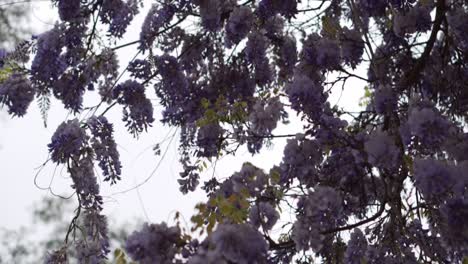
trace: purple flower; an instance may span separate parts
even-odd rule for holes
[[[64,42],[62,37],[63,31],[63,26],[57,25],[52,29],[38,36],[37,45],[37,52],[31,64],[31,80],[41,93],[47,93],[52,85],[59,77],[63,73],[67,67],[65,60],[61,55],[62,49],[64,46]]]
[[[136,60],[130,62],[128,66],[128,70],[131,74],[132,77],[137,78],[144,80],[149,79],[153,73],[151,67],[152,67],[151,63],[147,60],[136,59]]]
[[[255,104],[249,116],[249,120],[251,124],[249,129],[249,133],[252,133],[252,136],[248,138],[249,143],[248,148],[251,153],[255,153],[259,151],[263,144],[265,137],[269,136],[276,127],[278,122],[281,118],[286,116],[287,114],[283,109],[283,105],[278,97],[274,97],[267,100],[258,100]]]
[[[410,108],[407,123],[408,129],[411,136],[416,136],[419,141],[423,147],[428,148],[438,148],[454,131],[453,124],[439,113],[437,109],[433,107],[428,105],[429,106],[414,106]]]
[[[314,119],[318,119],[321,115],[323,109],[322,104],[326,101],[326,97],[323,91],[323,87],[320,79],[312,79],[307,76],[303,74],[296,74],[293,78],[292,82],[286,85],[285,90],[288,96],[291,103],[292,108],[297,111],[302,111],[307,114]]]
[[[261,202],[257,205],[252,206],[250,210],[249,215],[250,224],[257,228],[261,227],[261,230],[271,230],[276,223],[280,216],[279,214],[271,204],[267,202]]]
[[[68,159],[75,156],[78,157],[82,149],[85,145],[87,140],[87,136],[83,128],[82,129],[79,122],[76,118],[62,123],[56,130],[52,137],[51,143],[48,146],[52,161],[59,163],[66,163]]]
[[[146,131],[149,126],[150,126],[154,120],[153,115],[153,108],[152,104],[150,100],[146,98],[145,93],[145,89],[143,85],[135,81],[131,80],[128,80],[123,83],[117,85],[113,91],[113,98],[117,99],[117,102],[124,105],[124,116],[122,120],[126,122],[126,126],[133,135],[136,136],[144,130]]]
[[[170,5],[165,5],[161,8],[157,5],[153,4],[144,21],[140,35],[140,47],[143,51],[152,47],[154,41],[160,29],[171,21],[175,13],[174,6]]]
[[[242,166],[240,171],[233,174],[229,180],[232,182],[232,190],[236,193],[240,193],[243,191],[247,190],[252,197],[258,195],[265,189],[268,182],[268,177],[263,170],[255,166],[248,162],[245,162]]]
[[[307,250],[312,249],[317,252],[323,247],[323,241],[325,237],[321,232],[327,231],[327,229],[335,228],[343,223],[344,217],[341,197],[337,191],[330,187],[317,186],[314,191],[303,197],[299,200],[298,205],[300,212],[297,217],[297,219],[293,226],[292,237],[295,243],[297,250]]]
[[[46,258],[45,256],[44,264],[64,264],[68,263],[67,249],[68,248],[64,247],[59,250],[55,251],[51,253],[47,253]]]
[[[375,90],[373,98],[373,102],[372,102],[376,112],[379,114],[386,114],[391,113],[396,109],[397,105],[397,100],[398,100],[394,90],[393,89],[390,85],[381,85],[376,89]]]
[[[235,8],[231,13],[225,27],[226,43],[227,46],[230,47],[233,45],[238,44],[241,40],[245,38],[249,32],[252,26],[254,21],[254,17],[252,12],[250,8],[245,6]]]
[[[109,25],[109,33],[118,38],[121,38],[126,31],[126,29],[129,25],[133,19],[135,15],[139,12],[139,0],[128,0],[125,2],[122,0],[102,0],[102,9],[99,14],[102,22]]]
[[[330,38],[320,37],[318,34],[314,33],[308,36],[303,45],[302,56],[301,56],[305,63],[320,70],[332,70],[336,68],[340,65],[341,61],[340,53],[340,49],[336,40],[328,39]]]
[[[14,116],[23,116],[26,112],[31,102],[34,100],[35,90],[32,86],[29,80],[25,78],[22,74],[14,73],[7,78],[4,82],[0,83],[0,105],[4,105],[8,107],[8,112]]]
[[[197,0],[200,10],[200,14],[202,22],[202,26],[206,29],[210,31],[217,31],[221,26],[221,20],[222,4],[220,0]]]
[[[463,197],[460,197],[451,199],[440,208],[440,212],[442,217],[442,231],[441,235],[446,244],[453,250],[462,252],[467,253],[468,243],[468,202],[467,198]]]
[[[367,153],[369,163],[376,167],[388,169],[395,169],[399,165],[399,161],[400,153],[398,148],[395,144],[395,139],[393,138],[384,131],[379,131],[377,130],[370,134],[369,138],[364,144],[364,148]]]
[[[175,256],[178,252],[179,245],[182,240],[180,231],[178,227],[168,227],[164,222],[160,224],[151,224],[145,223],[140,231],[133,232],[127,239],[125,245],[125,249],[131,258],[139,263],[146,264],[158,263],[163,264],[172,264]]]
[[[73,183],[72,187],[76,190],[76,192],[79,197],[81,206],[88,209],[100,211],[102,208],[103,200],[99,193],[100,189],[98,184],[97,179],[94,173],[94,164],[91,156],[85,156],[78,160],[77,157],[70,161],[70,165],[69,172],[71,176]]]
[[[64,21],[71,21],[79,17],[80,13],[80,6],[81,0],[58,0],[58,8],[60,19]]]
[[[118,180],[120,180],[121,170],[121,163],[119,157],[119,153],[117,150],[117,146],[113,137],[113,125],[107,121],[107,120],[103,115],[98,117],[92,117],[88,120],[88,124],[92,135],[91,140],[91,144],[94,151],[96,155],[96,160],[99,161],[99,166],[102,170],[104,175],[104,181],[109,181],[110,179],[112,185]]]
[[[397,13],[393,20],[393,29],[396,35],[404,37],[407,34],[411,34],[417,32],[424,32],[430,29],[432,20],[430,14],[432,8],[425,6],[417,5],[404,12],[402,11]]]
[[[257,12],[261,18],[265,19],[265,20],[279,13],[283,15],[289,19],[293,17],[297,14],[297,0],[261,0],[258,6]]]
[[[76,113],[81,111],[82,107],[84,93],[88,84],[88,82],[82,74],[81,77],[79,71],[74,70],[64,74],[54,83],[53,88],[53,92],[56,98],[62,101],[66,109],[69,109]]]
[[[269,44],[268,39],[261,33],[257,31],[250,33],[246,45],[245,52],[247,60],[254,65],[255,69],[255,79],[257,84],[261,86],[265,85],[269,83],[273,80],[273,72],[270,67],[268,58],[266,54]]]
[[[268,245],[261,233],[254,229],[250,225],[244,224],[240,224],[236,225],[232,224],[221,224],[208,238],[214,248],[213,250],[217,255],[221,255],[229,262],[242,264],[253,263],[262,263],[266,261]]]
[[[288,139],[284,150],[282,163],[280,164],[281,176],[281,182],[292,182],[296,177],[303,184],[310,186],[316,185],[318,178],[318,166],[323,160],[321,149],[315,140],[311,140],[300,138],[299,136],[295,139]]]
[[[84,217],[83,229],[85,232],[83,239],[77,242],[77,258],[80,263],[90,263],[95,264],[102,263],[106,259],[107,259],[106,255],[110,252],[109,248],[110,246],[108,234],[107,220],[105,216],[101,215],[97,210],[86,210]]]
[[[276,58],[279,69],[280,70],[278,74],[281,79],[285,80],[292,76],[295,67],[298,60],[298,54],[297,50],[296,39],[290,36],[284,36],[280,44],[279,43],[279,48],[275,49],[275,51],[277,54],[277,58]]]
[[[221,145],[223,140],[222,137],[224,132],[223,128],[219,124],[215,123],[216,124],[210,124],[204,125],[198,129],[197,139],[196,143],[200,150],[197,155],[200,157],[217,157],[222,146]]]
[[[415,159],[413,167],[415,184],[425,199],[430,201],[437,200],[435,201],[445,198],[456,184],[456,172],[455,168],[446,163],[442,161],[431,159]]]
[[[387,0],[358,0],[357,5],[360,10],[362,10],[364,16],[368,16],[370,17],[375,16],[379,17],[384,15],[387,4]]]
[[[464,7],[458,7],[448,13],[447,18],[448,23],[451,31],[455,37],[458,43],[463,49],[468,50],[468,30],[466,26],[468,23],[468,13],[462,8]]]
[[[361,35],[357,30],[353,29],[349,29],[345,27],[340,37],[340,41],[339,43],[341,47],[341,56],[345,63],[350,66],[354,69],[361,61],[364,50],[365,45]]]
[[[366,239],[363,233],[360,229],[356,228],[355,228],[351,234],[351,236],[346,249],[345,256],[345,262],[343,263],[350,264],[360,264],[364,262],[365,262],[365,257],[364,259],[366,253],[368,244]]]

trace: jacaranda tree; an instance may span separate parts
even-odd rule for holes
[[[2,56],[0,100],[12,116],[22,117],[35,97],[46,103],[52,96],[61,101],[65,109],[83,118],[70,118],[58,127],[48,146],[51,162],[64,166],[71,177],[79,206],[73,216],[62,247],[49,254],[46,263],[67,263],[73,257],[80,263],[103,263],[109,254],[108,228],[94,167],[98,166],[108,184],[118,184],[122,166],[113,136],[113,126],[106,118],[109,108],[122,107],[122,119],[131,134],[137,137],[155,122],[153,106],[149,96],[155,94],[164,110],[160,122],[180,129],[180,191],[186,194],[200,187],[207,193],[207,202],[197,205],[191,233],[165,223],[148,223],[128,237],[123,249],[131,259],[139,263],[311,263],[315,260],[327,263],[461,263],[468,255],[468,137],[466,126],[468,110],[468,0],[171,0],[54,0],[60,19],[54,28],[22,43],[17,49]],[[264,145],[279,137],[288,139],[281,162],[267,172],[248,162],[226,180],[200,177],[201,164],[226,155],[235,155],[238,148],[246,146],[253,156],[259,153]],[[329,103],[330,90],[340,88],[366,91],[367,98],[362,108],[353,113]],[[141,9],[141,4],[152,5],[141,27],[139,40],[122,45],[114,44],[129,30],[128,26]],[[288,115],[298,115],[302,118],[303,130],[300,134],[274,134],[278,122],[288,123]],[[115,51],[131,45],[142,55],[125,65],[120,65]],[[90,107],[83,99],[84,93],[100,93],[101,103]],[[352,78],[367,83],[362,87],[349,87],[346,82]],[[124,71],[131,74],[127,81],[119,78]],[[288,224],[278,225],[279,218],[291,219]],[[272,228],[282,231],[272,236]]]

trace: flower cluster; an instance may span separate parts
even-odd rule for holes
[[[73,181],[72,187],[75,189],[80,201],[80,206],[87,208],[93,211],[101,211],[103,202],[102,197],[99,193],[100,188],[97,182],[97,179],[94,173],[94,164],[90,154],[79,159],[75,158],[70,161],[69,172]]]
[[[218,156],[221,146],[223,139],[223,134],[224,130],[220,125],[216,123],[217,124],[208,124],[203,126],[198,129],[197,140],[196,144],[200,149],[197,156],[204,157],[214,157]]]
[[[121,165],[118,152],[116,143],[113,137],[113,133],[114,131],[113,126],[103,115],[98,117],[91,117],[87,123],[92,134],[91,141],[91,145],[95,153],[99,166],[102,170],[104,175],[104,181],[109,181],[110,179],[112,185],[118,180],[120,180],[121,170]]]
[[[106,24],[109,24],[109,33],[118,38],[122,37],[126,30],[129,25],[139,10],[139,0],[128,0],[125,2],[122,0],[103,0],[101,10],[99,14],[101,21]]]
[[[64,59],[61,55],[62,49],[64,45],[62,36],[63,32],[63,27],[57,25],[52,29],[38,36],[37,45],[37,51],[31,65],[32,82],[38,89],[42,93],[47,93],[52,85],[66,69],[67,65]]]
[[[23,116],[26,112],[31,102],[34,100],[35,90],[28,79],[24,75],[17,73],[13,73],[4,81],[0,83],[0,105],[4,105],[8,107],[8,112],[14,116]]]
[[[100,263],[106,259],[109,252],[110,244],[108,234],[108,227],[107,218],[95,210],[86,210],[83,219],[83,228],[84,232],[83,237],[80,241],[77,242],[77,252],[76,252],[79,263]]]
[[[212,246],[214,246],[213,252],[214,254],[222,257],[229,262],[234,263],[261,263],[265,261],[267,256],[267,243],[261,234],[249,225],[245,224],[234,225],[226,224],[222,224],[212,233],[208,239]]]
[[[276,210],[271,203],[265,202],[260,202],[259,204],[252,207],[249,212],[249,220],[251,225],[257,228],[261,227],[264,230],[271,230],[278,220],[280,216]]]
[[[300,180],[301,183],[312,186],[317,182],[318,176],[317,166],[321,163],[323,159],[321,150],[316,141],[302,138],[299,134],[297,139],[288,139],[287,143],[284,149],[283,160],[279,167],[282,182],[291,182],[296,178]]]
[[[280,79],[285,80],[292,76],[294,71],[294,68],[298,60],[298,55],[297,48],[296,39],[290,36],[284,36],[278,48],[275,49],[275,53],[278,55],[276,59],[279,69],[278,75]]]
[[[285,88],[286,93],[287,93],[293,109],[297,111],[301,111],[305,113],[311,117],[311,118],[316,119],[321,115],[322,111],[322,106],[326,99],[326,96],[323,92],[323,87],[320,80],[318,76],[313,76],[317,78],[312,79],[304,74],[296,74],[293,78],[292,82],[288,84]]]
[[[254,21],[254,17],[252,12],[250,8],[242,6],[235,9],[230,15],[225,27],[226,41],[226,45],[229,47],[238,43],[247,36],[252,26]]]
[[[449,14],[447,18],[451,30],[455,36],[460,45],[463,49],[468,50],[468,41],[466,24],[468,23],[468,13],[462,8],[458,7]]]
[[[340,36],[340,40],[341,56],[344,62],[348,65],[354,68],[361,62],[364,51],[365,44],[359,31],[352,29],[344,28]]]
[[[379,168],[394,169],[398,166],[400,158],[400,153],[398,148],[395,144],[395,138],[393,138],[387,133],[383,131],[374,131],[369,137],[369,138],[364,144],[364,148],[368,156],[368,160],[370,164]]]
[[[55,97],[63,102],[65,108],[71,110],[76,113],[80,112],[82,109],[83,100],[83,96],[86,90],[87,84],[88,86],[88,81],[83,75],[79,75],[79,71],[73,70],[63,74],[54,84],[53,88],[53,92]]]
[[[116,101],[125,106],[123,111],[124,115],[123,119],[126,123],[126,126],[133,135],[136,136],[151,125],[154,120],[153,115],[153,108],[152,104],[150,100],[146,98],[145,93],[145,87],[141,84],[133,80],[128,80],[116,86],[113,92],[113,98],[118,100]]]
[[[357,2],[357,6],[363,11],[364,15],[369,16],[375,16],[377,17],[382,16],[386,13],[385,12],[388,2],[387,0],[360,0]]]
[[[86,133],[82,127],[77,119],[73,119],[62,123],[56,130],[52,137],[51,143],[48,146],[52,161],[59,163],[67,163],[68,160],[73,157],[78,157],[80,154],[87,141],[87,137]]]
[[[408,118],[406,125],[410,136],[415,136],[420,143],[427,148],[436,148],[440,146],[453,132],[454,128],[451,122],[445,118],[433,107],[429,105],[417,105],[410,108]]]
[[[308,64],[318,69],[322,69],[331,70],[336,69],[340,65],[341,61],[340,52],[340,48],[337,41],[326,37],[320,37],[318,34],[314,33],[308,36],[303,45],[302,54],[302,59]]]
[[[400,36],[404,36],[406,34],[411,34],[417,32],[425,32],[431,28],[431,18],[430,13],[432,9],[427,6],[418,5],[403,13],[398,13],[395,17],[393,21],[393,29],[395,33]]]
[[[154,4],[151,8],[146,17],[144,21],[140,35],[140,49],[145,50],[151,48],[156,37],[160,29],[171,21],[174,15],[174,7],[170,5],[165,5],[161,8]]]
[[[162,122],[177,125],[185,124],[196,121],[199,117],[199,108],[201,107],[199,102],[200,98],[196,98],[199,91],[192,89],[191,84],[183,71],[181,66],[175,57],[167,54],[154,58],[158,74],[161,76],[161,82],[155,85],[156,93],[160,99],[160,103],[165,107]]]
[[[338,226],[343,223],[342,200],[338,192],[331,187],[317,186],[314,191],[301,198],[298,203],[298,208],[300,208],[300,212],[293,227],[292,238],[296,245],[297,250],[307,250],[312,249],[318,252],[323,246],[322,242],[325,237],[322,233]]]
[[[365,260],[365,256],[367,248],[367,241],[363,233],[360,229],[356,228],[357,229],[354,229],[347,246],[345,254],[345,263],[353,264],[357,264],[361,263]]]
[[[372,102],[376,112],[379,114],[385,114],[392,113],[397,106],[397,100],[394,89],[389,85],[381,85],[376,89],[375,90],[373,96],[373,100]]]
[[[279,13],[283,15],[287,18],[293,18],[297,13],[297,8],[298,0],[261,0],[258,6],[257,12],[261,18],[266,19],[274,16]]]
[[[271,82],[273,77],[273,73],[270,67],[269,60],[266,54],[269,44],[267,37],[260,32],[256,31],[249,34],[247,43],[246,44],[245,52],[247,60],[255,67],[255,79],[257,84],[261,86],[265,85]]]
[[[216,31],[221,27],[221,23],[222,1],[218,0],[199,0],[197,1],[199,6],[201,19],[201,23],[204,28],[210,31]]]
[[[58,0],[58,8],[60,19],[64,21],[71,21],[79,17],[80,13],[80,8],[81,0]]]
[[[271,135],[271,133],[276,127],[279,120],[287,116],[287,113],[283,109],[283,105],[278,97],[274,97],[266,100],[267,101],[259,101],[254,105],[251,113],[249,116],[249,120],[251,124],[248,132],[253,135],[248,138],[248,147],[250,152],[254,153],[258,152],[261,148],[263,144],[264,139]]]
[[[160,224],[151,224],[145,223],[141,229],[141,230],[133,232],[127,239],[125,245],[125,249],[132,258],[134,260],[144,264],[156,263],[167,264],[174,263],[173,260],[175,256],[178,252],[178,248],[181,242],[182,242],[180,229],[176,227],[168,227],[164,222]]]

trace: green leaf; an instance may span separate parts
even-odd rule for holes
[[[462,264],[468,264],[468,256],[465,256],[463,259]]]

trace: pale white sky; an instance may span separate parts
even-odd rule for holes
[[[178,190],[177,178],[181,168],[178,162],[177,148],[178,138],[174,139],[170,145],[168,152],[160,167],[150,176],[155,169],[161,157],[153,155],[152,145],[161,141],[174,130],[155,122],[153,128],[136,140],[127,133],[121,121],[121,108],[116,107],[106,115],[114,123],[123,167],[122,181],[110,188],[106,182],[101,185],[101,191],[105,199],[105,214],[121,223],[138,218],[153,222],[170,221],[177,209],[189,221],[194,205],[205,197],[203,192],[192,193],[184,196]],[[0,113],[0,169],[3,188],[0,189],[0,227],[15,229],[29,223],[33,204],[45,195],[51,195],[46,191],[38,189],[34,184],[34,178],[38,167],[48,158],[47,146],[56,127],[68,117],[60,102],[54,100],[49,115],[48,127],[44,128],[37,104],[33,102],[26,117],[11,119],[4,113]],[[277,139],[271,148],[252,158],[245,148],[240,150],[236,158],[226,157],[218,161],[215,173],[218,177],[226,177],[239,169],[244,161],[250,161],[255,165],[267,170],[281,161],[283,149],[286,139]],[[64,168],[56,167],[50,162],[37,178],[39,186],[49,186],[50,182],[54,192],[63,195],[71,194],[70,180]],[[55,11],[51,10],[50,1],[40,1],[23,5],[33,11],[30,23],[39,29],[50,28],[54,23]],[[362,90],[363,84],[354,79],[347,82],[347,88],[341,96],[340,104],[348,108],[355,107],[359,99],[363,94]],[[130,30],[122,42],[137,39],[145,11],[142,11],[129,28]],[[300,125],[296,116],[291,116],[292,124],[287,127],[281,125],[274,134],[287,134],[300,131]],[[130,60],[135,55],[135,46],[119,50],[119,58],[121,62]],[[148,177],[152,177],[137,190],[120,193],[133,187],[137,184],[145,181]],[[338,101],[340,91],[335,91],[330,101],[334,103]],[[209,179],[214,171],[208,170],[200,182]],[[157,121],[161,107],[155,106]],[[96,96],[88,96],[89,101],[96,101]],[[161,146],[163,153],[167,144]],[[0,0],[0,3],[4,2],[9,0]],[[157,98],[154,94],[150,98]],[[139,192],[141,200],[137,197]],[[88,102],[87,106],[93,105]]]

